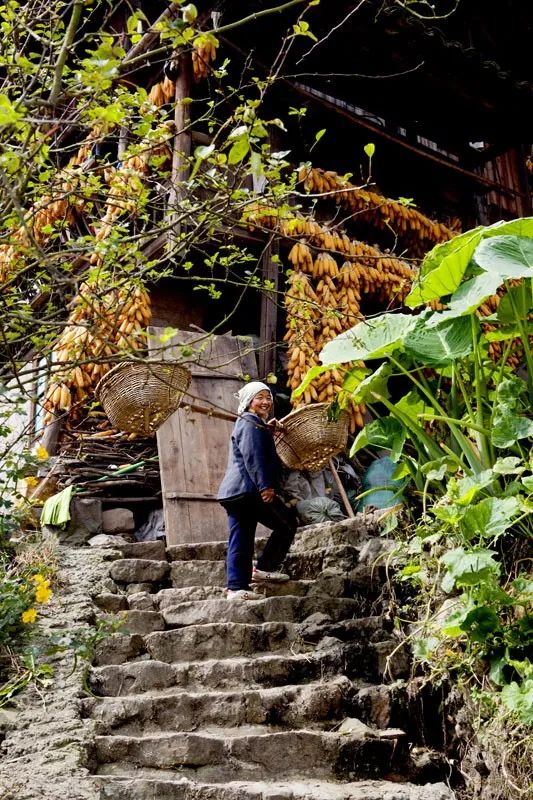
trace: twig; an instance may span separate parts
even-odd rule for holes
[[[59,53],[54,72],[53,84],[47,101],[54,107],[57,103],[61,87],[62,77],[68,54],[76,33],[81,16],[82,8],[84,4],[83,0],[74,0],[71,18]]]

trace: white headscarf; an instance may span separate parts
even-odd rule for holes
[[[251,381],[244,386],[234,395],[239,399],[238,414],[241,414],[246,411],[253,399],[259,392],[267,390],[272,397],[271,389],[265,384],[259,381]]]

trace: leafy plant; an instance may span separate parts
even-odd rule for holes
[[[406,562],[399,579],[413,583],[426,597],[427,616],[418,629],[415,655],[438,672],[447,669],[501,688],[501,701],[525,723],[531,723],[531,665],[528,658],[533,642],[532,590],[530,548],[533,516],[532,401],[533,358],[531,353],[532,317],[533,219],[524,219],[467,232],[436,248],[424,260],[418,281],[406,300],[409,306],[436,300],[446,307],[437,311],[425,307],[416,315],[390,313],[365,321],[328,343],[320,354],[324,369],[349,361],[382,362],[371,372],[358,367],[347,373],[339,403],[351,399],[369,404],[374,416],[354,440],[352,454],[365,446],[385,449],[398,464],[397,478],[409,473],[415,490],[414,501],[422,504],[422,517],[402,546]],[[498,310],[488,317],[477,314],[479,307],[498,291]],[[512,349],[522,353],[525,371],[517,374],[507,362]],[[399,398],[394,396],[394,378],[407,379],[411,388]],[[501,343],[501,356],[494,359],[493,342]]]

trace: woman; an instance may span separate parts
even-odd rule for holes
[[[278,423],[274,420],[268,422],[273,406],[273,398],[268,386],[257,381],[245,385],[237,394],[239,418],[235,424],[230,441],[228,463],[225,476],[219,490],[218,499],[228,513],[229,538],[227,560],[227,599],[258,600],[258,595],[249,591],[249,584],[271,581],[287,581],[290,576],[277,571],[285,558],[296,532],[296,518],[276,494],[280,466],[274,444],[272,432]],[[273,530],[255,567],[253,565],[254,541],[258,522]]]

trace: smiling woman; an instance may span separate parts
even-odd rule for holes
[[[240,417],[235,424],[230,443],[227,469],[217,497],[228,514],[229,537],[227,561],[227,599],[253,600],[260,597],[248,591],[250,583],[289,580],[288,576],[277,570],[285,558],[296,532],[296,519],[293,511],[286,507],[277,494],[280,468],[272,434],[277,424],[275,420],[268,422],[273,406],[272,395],[268,386],[260,382],[253,382],[243,387],[238,393]],[[252,564],[256,527],[259,522],[273,530],[254,568]]]

